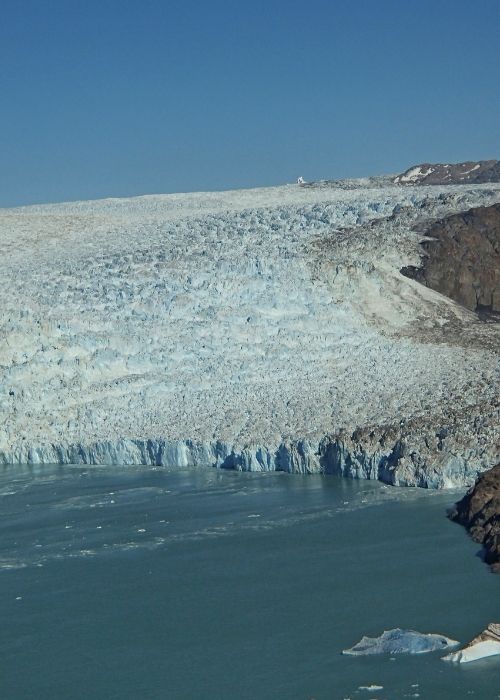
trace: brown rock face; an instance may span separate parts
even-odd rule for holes
[[[447,296],[473,311],[495,313],[500,313],[500,203],[489,207],[481,207],[447,217],[434,223],[425,234],[434,240],[426,240],[421,245],[426,254],[420,268],[411,267],[403,268],[402,273]]]
[[[449,514],[450,518],[466,527],[474,540],[483,544],[485,552],[485,561],[491,565],[493,571],[500,572],[500,463],[497,466],[481,475],[474,486],[464,497],[461,501],[457,502]]]
[[[454,164],[437,164],[425,163],[413,166],[393,179],[394,184],[411,185],[440,185],[468,183],[466,184],[475,184],[500,181],[500,160],[488,160],[486,161],[470,161]]]

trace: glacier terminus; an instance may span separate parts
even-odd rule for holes
[[[420,186],[399,185],[389,177],[225,192],[161,195],[0,209],[1,328],[0,464],[90,463],[216,466],[235,469],[333,473],[399,484],[438,487],[467,485],[498,460],[499,324],[486,322],[472,310],[402,274],[401,268],[420,265],[427,226],[440,218],[500,202],[500,183]]]

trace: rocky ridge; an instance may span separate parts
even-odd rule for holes
[[[456,301],[472,311],[494,314],[500,312],[500,203],[487,207],[478,207],[462,213],[451,215],[433,223],[425,232],[425,238],[421,244],[424,253],[418,267],[403,268],[403,273]]]
[[[469,161],[456,164],[437,164],[425,163],[413,166],[394,178],[393,183],[401,185],[427,185],[478,184],[500,181],[500,160],[487,160],[485,161]]]
[[[484,558],[486,563],[490,564],[493,571],[500,573],[500,463],[480,476],[475,484],[469,491],[454,507],[449,514],[450,519],[466,527],[473,539],[484,546]]]

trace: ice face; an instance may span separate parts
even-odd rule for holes
[[[485,658],[491,656],[500,655],[500,623],[490,623],[487,628],[465,646],[461,649],[444,657],[443,660],[459,663],[465,663]]]
[[[444,660],[459,663],[465,663],[486,658],[491,656],[500,655],[500,643],[493,641],[484,641],[466,647],[462,650],[449,654],[442,659]]]

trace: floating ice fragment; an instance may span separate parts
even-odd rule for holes
[[[487,628],[472,640],[463,648],[455,652],[446,655],[443,660],[460,663],[464,663],[484,658],[495,655],[500,655],[500,623],[490,623]]]
[[[411,630],[403,630],[397,627],[396,629],[385,631],[378,637],[373,638],[364,636],[355,646],[342,652],[347,655],[359,655],[382,654],[386,653],[393,654],[407,653],[414,654],[425,653],[437,650],[443,650],[458,645],[459,642],[438,634],[426,634]]]

